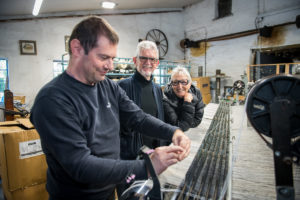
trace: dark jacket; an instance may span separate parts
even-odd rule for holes
[[[119,160],[120,148],[119,136],[120,124],[134,129],[146,135],[171,140],[176,127],[173,127],[151,116],[146,114],[135,104],[130,100],[124,91],[112,80],[106,79],[92,86],[81,83],[64,72],[41,89],[36,98],[31,111],[30,119],[39,133],[43,150],[46,156],[48,165],[47,178],[47,189],[50,195],[51,199],[78,200],[92,200],[107,199],[112,194],[117,183],[124,181],[128,174],[135,174],[137,180],[148,178],[145,164],[143,160],[130,160],[132,161]]]
[[[121,159],[134,159],[137,157],[139,149],[140,149],[143,144],[142,138],[141,134],[137,131],[132,130],[127,127],[121,126],[120,136],[121,142],[120,140],[121,148]],[[140,83],[138,80],[138,76],[142,76],[136,72],[132,77],[125,79],[119,81],[118,83],[125,91],[130,99],[134,101],[140,108],[141,106],[141,92],[142,88]],[[163,121],[164,121],[164,113],[162,101],[163,95],[161,87],[157,84],[152,81],[152,84],[154,96],[156,102],[158,114],[157,118]],[[164,144],[164,141],[160,141],[160,146]]]
[[[202,96],[200,90],[193,85],[191,85],[189,92],[193,94],[193,99],[191,103],[190,102],[186,102],[183,98],[178,98],[174,92],[173,91],[172,87],[169,83],[164,90],[163,107],[164,105],[165,120],[166,122],[179,127],[182,131],[186,131],[190,128],[192,128],[197,127],[200,123],[202,119],[204,112],[204,105],[202,100]]]

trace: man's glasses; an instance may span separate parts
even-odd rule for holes
[[[176,81],[171,81],[171,85],[174,86],[178,86],[179,84],[183,84],[181,85],[185,86],[189,84],[189,80],[174,80]]]
[[[149,57],[140,56],[138,57],[140,61],[145,63],[145,61],[146,63],[148,59],[150,62],[150,63],[155,64],[153,63],[157,63],[158,59]]]

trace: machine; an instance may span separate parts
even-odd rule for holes
[[[259,80],[255,83],[248,94],[246,102],[246,110],[248,118],[250,122],[260,136],[273,151],[275,172],[276,190],[277,200],[295,200],[295,193],[293,181],[293,163],[300,165],[300,80],[298,77],[289,75],[276,75]],[[264,137],[265,136],[271,138],[272,143]]]

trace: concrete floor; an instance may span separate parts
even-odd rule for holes
[[[233,154],[234,158],[232,162],[233,167],[232,182],[232,199],[237,200],[271,200],[276,199],[276,189],[274,167],[273,152],[260,137],[247,120],[246,114],[243,106],[234,106],[232,109],[233,122],[231,126],[231,131],[233,146]],[[300,200],[300,167],[294,164],[293,167],[294,181],[295,199]],[[265,139],[272,143],[271,138],[265,136]]]

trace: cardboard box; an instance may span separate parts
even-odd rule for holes
[[[202,97],[203,103],[207,105],[209,102],[210,104],[211,98],[211,94],[202,94]]]
[[[25,96],[14,96],[13,98],[14,102],[18,102],[22,104],[25,104]]]
[[[202,95],[206,94],[210,94],[210,77],[195,77],[197,78],[192,78],[192,81],[195,86],[199,89],[200,89]]]
[[[7,200],[48,200],[48,194],[45,187],[47,166],[45,156],[42,151],[39,135],[30,122],[29,119],[19,119],[19,120],[0,123],[0,156],[2,184],[4,194]]]
[[[39,184],[31,186],[24,188],[22,188],[11,193],[10,192],[11,196],[7,196],[4,192],[5,197],[6,195],[6,200],[11,200],[9,199],[16,200],[48,200],[49,197],[47,192],[45,188],[46,187],[45,184],[47,183],[41,183],[43,184]]]

